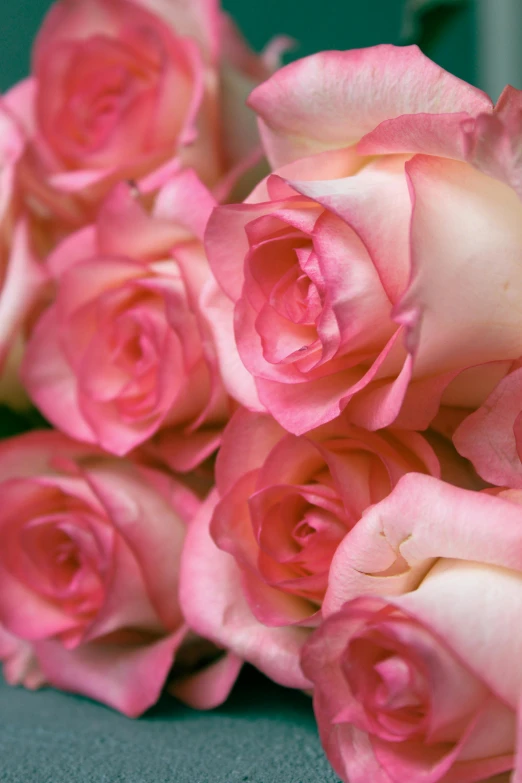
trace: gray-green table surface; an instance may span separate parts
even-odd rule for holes
[[[131,720],[103,706],[84,698],[47,689],[31,692],[7,686],[0,677],[0,783],[337,783],[338,779],[330,768],[321,748],[309,698],[301,693],[280,688],[248,668],[241,676],[228,702],[214,711],[200,712],[188,708],[167,696],[141,719]]]

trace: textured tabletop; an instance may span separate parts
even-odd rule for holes
[[[219,709],[208,713],[193,711],[167,697],[143,718],[133,721],[86,699],[45,689],[35,693],[8,687],[0,679],[0,783],[337,783],[337,778],[329,767],[320,747],[309,698],[299,693],[283,690],[250,670],[243,674],[228,703]]]

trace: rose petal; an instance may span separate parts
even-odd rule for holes
[[[217,548],[209,535],[208,527],[217,496],[213,493],[189,528],[182,559],[180,597],[183,612],[190,627],[203,636],[230,650],[236,655],[252,663],[277,682],[288,687],[305,688],[310,685],[300,670],[298,657],[300,649],[308,634],[305,629],[293,627],[288,628],[269,628],[261,624],[254,618],[242,593],[240,571],[233,557]]]
[[[485,94],[448,73],[424,56],[416,46],[396,47],[386,44],[369,48],[342,52],[325,52],[302,59],[283,68],[252,93],[249,103],[261,117],[261,131],[270,162],[275,167],[309,154],[331,148],[345,147],[355,143],[382,122],[405,114],[467,112],[473,115],[491,109],[491,101]]]

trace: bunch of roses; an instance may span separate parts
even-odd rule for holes
[[[46,683],[89,695],[133,716],[155,703],[163,687],[198,708],[223,702],[245,660],[281,684],[312,692],[323,745],[338,775],[350,783],[471,783],[488,779],[522,781],[522,485],[522,92],[507,87],[495,107],[485,94],[445,72],[412,47],[321,53],[276,70],[285,39],[278,39],[258,58],[212,0],[57,0],[37,37],[31,76],[0,99],[0,320],[1,398],[8,405],[34,404],[57,431],[30,432],[0,444],[0,653],[7,681],[33,687]],[[262,178],[263,154],[272,172]]]

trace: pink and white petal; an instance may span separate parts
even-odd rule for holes
[[[56,474],[55,463],[60,466],[61,473],[65,464],[71,467],[74,460],[84,457],[100,456],[101,452],[96,448],[71,440],[61,433],[55,430],[42,430],[25,433],[14,438],[5,439],[0,442],[0,482],[13,478],[20,478],[45,474]]]
[[[411,357],[407,357],[396,378],[381,380],[377,379],[372,383],[373,378],[364,379],[351,390],[343,406],[349,419],[359,426],[373,431],[384,428],[396,423],[404,404],[404,400],[410,388],[412,362]],[[428,410],[429,421],[435,413],[437,408],[428,407],[419,409],[421,416],[425,416]],[[414,425],[418,422],[414,419],[411,423]],[[408,426],[403,424],[395,426]]]
[[[301,435],[336,418],[346,406],[352,389],[360,380],[361,373],[356,370],[348,370],[305,382],[286,383],[256,377],[256,385],[262,404],[287,431],[295,435]]]
[[[498,486],[506,486],[522,489],[522,463],[516,431],[520,431],[520,416],[522,412],[522,369],[519,368],[505,377],[481,407],[465,419],[455,432],[453,440],[458,452],[470,460],[481,477],[487,481]]]
[[[120,183],[111,192],[100,207],[96,220],[96,249],[94,255],[118,256],[136,259],[150,259],[166,255],[176,241],[187,239],[186,233],[172,221],[152,218],[141,204],[139,198],[128,183]],[[84,260],[88,260],[88,256],[84,255]]]
[[[411,185],[413,208],[411,241],[412,277],[408,290],[396,308],[394,319],[407,327],[406,345],[415,358],[414,377],[442,374],[494,360],[513,359],[522,354],[522,337],[518,304],[522,291],[522,272],[519,261],[522,241],[522,207],[515,193],[505,185],[482,174],[464,163],[417,155],[406,166]],[[492,257],[500,260],[492,266]]]
[[[88,226],[80,230],[71,234],[61,241],[46,259],[46,265],[51,274],[54,278],[58,279],[72,267],[81,262],[97,256],[99,254],[97,240],[96,231],[94,226]]]
[[[4,564],[0,570],[0,622],[8,632],[21,639],[31,642],[64,633],[77,631],[78,626],[78,620],[70,616],[36,593],[17,578],[12,576]]]
[[[269,628],[258,622],[250,611],[241,587],[241,574],[234,558],[229,554],[218,549],[209,534],[209,524],[218,495],[213,492],[189,528],[182,558],[180,596],[182,609],[188,624],[194,631],[254,665],[278,683],[292,688],[309,688],[310,684],[301,671],[299,660],[300,650],[308,635],[308,630],[299,627]]]
[[[240,657],[228,652],[221,656],[217,661],[210,664],[197,673],[175,680],[169,684],[168,691],[174,696],[195,709],[205,710],[214,708],[226,701],[244,662]]]
[[[51,187],[66,194],[74,194],[83,191],[93,190],[99,187],[100,191],[106,191],[119,174],[124,174],[116,167],[103,169],[67,171],[50,175],[48,181]]]
[[[248,472],[261,468],[271,450],[286,434],[284,430],[271,416],[240,409],[235,412],[223,433],[222,444],[216,463],[216,485],[222,497],[229,492],[238,480]]]
[[[442,397],[442,405],[460,408],[470,412],[483,405],[488,396],[492,393],[505,376],[513,369],[514,365],[513,361],[509,359],[489,362],[466,368],[456,374],[444,391]],[[426,378],[421,384],[429,382]]]
[[[95,434],[84,418],[79,406],[77,384],[76,378],[61,349],[60,342],[60,329],[55,308],[51,307],[40,317],[27,346],[21,372],[23,382],[34,403],[53,424],[70,436],[84,442],[93,444],[97,441]]]
[[[518,706],[519,695],[522,691],[522,672],[519,662],[522,651],[522,629],[517,619],[522,591],[522,574],[499,567],[494,567],[482,563],[443,558],[436,563],[417,589],[399,596],[393,596],[389,600],[422,623],[444,642],[458,659],[466,662],[466,666],[494,695],[515,712]],[[489,596],[489,600],[480,601],[480,622],[472,609],[477,606],[477,595]],[[503,522],[498,517],[493,523],[496,530]],[[493,527],[490,522],[489,529],[490,539]]]
[[[20,129],[29,137],[33,137],[36,131],[35,106],[35,98],[37,86],[35,78],[26,78],[16,84],[2,96],[2,106],[19,125]]]
[[[324,152],[311,155],[291,162],[278,168],[277,173],[270,176],[257,186],[249,200],[256,194],[258,200],[266,200],[273,194],[274,198],[280,197],[274,191],[273,182],[280,179],[287,183],[315,181],[324,182],[351,177],[357,174],[368,161],[357,153],[356,148],[353,146],[345,148],[328,150]],[[294,189],[289,187],[288,196],[296,195]],[[267,183],[273,187],[267,188]],[[267,194],[262,198],[263,193]]]
[[[165,630],[149,598],[142,571],[133,553],[122,538],[115,536],[113,540],[110,567],[106,571],[104,588],[105,593],[103,603],[93,619],[87,626],[81,636],[81,644],[84,645],[126,628],[139,628],[141,632],[160,636]]]
[[[368,510],[343,540],[334,556],[323,611],[327,616],[338,610],[344,602],[358,595],[374,595],[393,596],[415,589],[438,557],[485,563],[522,572],[522,509],[512,502],[487,494],[457,488],[430,476],[412,473],[402,477],[389,496]]]
[[[249,244],[245,229],[246,225],[261,217],[274,211],[278,207],[271,202],[259,204],[237,204],[218,207],[214,210],[210,217],[205,234],[205,248],[213,274],[226,295],[234,302],[241,296],[244,280],[243,266],[245,257],[249,250]]]
[[[377,383],[375,391],[370,387],[368,393],[354,400],[352,413],[354,420],[359,421],[364,411],[369,410],[373,407],[378,410],[382,409],[384,399],[389,405],[395,397],[396,401],[380,421],[386,421],[396,427],[412,430],[423,430],[430,426],[439,409],[445,393],[455,377],[456,371],[437,376],[412,380],[412,367],[414,367],[414,356],[409,356],[400,375],[396,380],[380,386]],[[399,397],[402,393],[402,403]],[[391,418],[396,410],[395,417]]]
[[[113,641],[109,637],[103,643],[99,640],[72,650],[66,650],[58,641],[48,640],[35,644],[35,651],[42,670],[49,683],[62,690],[81,694],[104,703],[130,717],[137,717],[155,704],[159,697],[173,662],[175,653],[187,631],[183,628],[178,632],[164,638],[126,644]]]
[[[487,113],[479,115],[474,121],[463,122],[463,133],[465,140],[466,159],[479,170],[488,175],[504,182],[515,190],[519,197],[522,197],[522,146],[520,136],[520,116],[522,109],[522,92],[508,85],[501,95],[492,114]]]
[[[294,626],[298,626],[309,629],[315,627],[319,621],[317,605],[302,597],[269,585],[255,573],[246,568],[241,575],[242,590],[254,617],[265,626],[271,628],[286,628]]]
[[[384,121],[363,137],[356,148],[360,155],[417,154],[424,154],[460,160],[467,160],[467,145],[464,129],[468,121],[473,121],[473,116],[464,112],[443,114],[408,114]]]
[[[176,597],[178,593],[179,575],[177,565],[180,559],[186,528],[167,498],[161,495],[151,483],[148,472],[128,463],[110,461],[105,465],[101,463],[85,468],[85,475],[92,489],[107,510],[108,515],[132,552],[141,569],[149,597],[164,625],[169,629],[177,629],[181,620],[179,606]],[[172,485],[171,492],[177,489]]]
[[[261,411],[266,410],[259,399],[254,379],[241,360],[237,347],[234,334],[234,304],[226,295],[213,278],[209,278],[202,291],[200,301],[200,307],[212,333],[223,383],[230,396],[241,404],[253,411]]]
[[[316,152],[353,145],[384,121],[407,114],[467,112],[473,116],[491,109],[491,101],[485,94],[448,73],[424,56],[416,46],[396,47],[386,44],[369,48],[342,52],[323,52],[303,59],[284,67],[252,93],[249,102],[260,117],[263,141],[271,164],[275,167]]]
[[[361,171],[346,178],[327,181],[303,182],[292,179],[289,183],[295,190],[319,203],[328,210],[339,216],[357,235],[364,245],[374,265],[385,293],[394,304],[406,288],[410,273],[409,234],[411,214],[411,203],[404,166],[406,161],[401,156],[389,159],[378,160],[365,166]],[[327,227],[331,219],[326,216],[316,224],[313,241],[319,243],[318,252],[322,255],[328,251],[327,246],[322,250],[322,226]],[[329,233],[325,231],[325,243]],[[380,286],[374,286],[379,292]]]
[[[218,449],[222,438],[222,431],[218,429],[202,429],[191,433],[187,433],[181,430],[167,427],[162,429],[144,445],[144,452],[166,463],[172,471],[183,473],[187,473],[195,469]]]
[[[368,429],[380,429],[392,423],[399,413],[411,376],[411,358],[407,356],[400,342],[402,335],[401,330],[397,330],[365,373],[363,365],[350,368],[304,382],[279,382],[257,377],[256,383],[261,401],[280,424],[292,434],[300,435],[335,418],[348,407],[347,417],[354,423]],[[392,377],[398,373],[394,380],[389,380],[390,372]]]
[[[192,169],[183,169],[172,176],[164,183],[156,197],[152,213],[153,218],[180,224],[195,237],[203,241],[206,227],[211,214],[217,203],[211,194]]]

